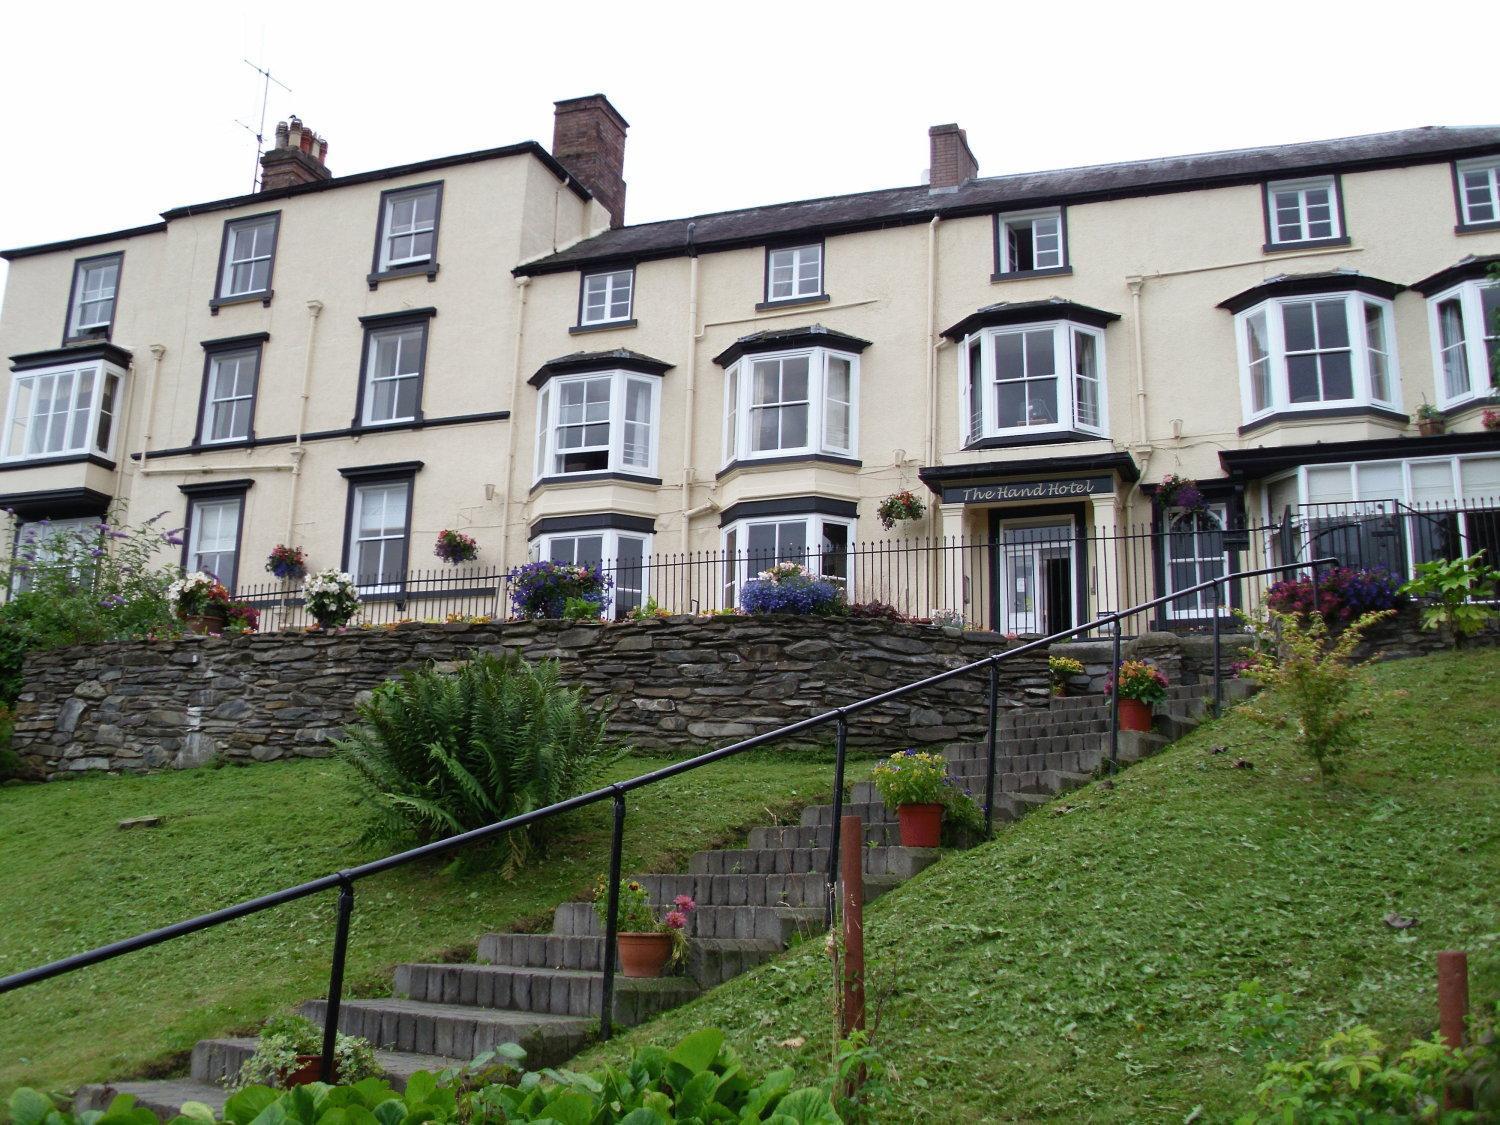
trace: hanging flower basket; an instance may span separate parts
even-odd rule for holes
[[[279,580],[298,580],[306,576],[306,558],[304,550],[299,546],[289,546],[278,544],[270,553],[265,568],[267,572],[271,573]]]
[[[471,561],[477,558],[478,550],[477,541],[472,537],[454,530],[444,529],[437,536],[434,555],[453,565]]]
[[[1194,480],[1174,474],[1166,474],[1160,483],[1155,494],[1155,502],[1163,510],[1171,509],[1189,511],[1200,511],[1205,509],[1207,505],[1206,499]]]
[[[877,508],[877,515],[883,527],[889,531],[899,522],[916,520],[922,518],[926,511],[925,505],[911,490],[902,490],[884,499]]]

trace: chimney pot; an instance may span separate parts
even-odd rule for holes
[[[262,171],[260,191],[274,190],[331,178],[331,173],[326,165],[327,143],[310,130],[295,115],[287,121],[278,122],[275,131],[275,147],[263,154],[261,158]]]
[[[929,176],[929,190],[934,191],[955,188],[978,175],[978,162],[968,144],[965,132],[955,122],[932,126],[929,130],[930,153]]]
[[[556,101],[552,153],[576,181],[583,185],[610,213],[610,226],[617,228],[624,224],[626,185],[623,176],[625,142],[628,124],[603,94]]]

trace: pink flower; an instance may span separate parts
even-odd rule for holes
[[[676,911],[684,913],[690,913],[696,909],[696,902],[691,896],[683,894],[676,897],[673,901]]]
[[[686,913],[676,910],[667,913],[664,920],[666,925],[671,929],[676,930],[684,929],[687,922],[687,918]]]

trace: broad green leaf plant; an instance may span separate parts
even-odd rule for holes
[[[1493,603],[1500,580],[1500,571],[1488,565],[1481,550],[1469,556],[1451,560],[1439,559],[1415,565],[1416,577],[1402,587],[1402,592],[1421,600],[1421,622],[1424,629],[1446,631],[1456,647],[1461,647],[1465,639],[1481,632],[1497,614]]]

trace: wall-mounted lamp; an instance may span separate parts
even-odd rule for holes
[[[492,483],[486,483],[484,486],[484,492],[486,501],[494,501],[496,490],[496,485]]]

